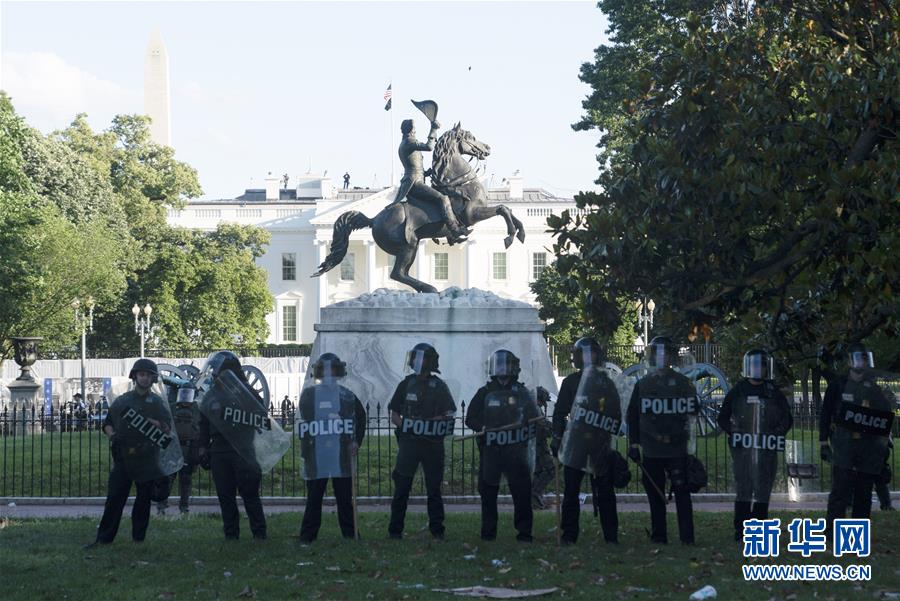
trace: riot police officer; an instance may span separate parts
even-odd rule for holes
[[[628,456],[642,467],[642,482],[648,498],[651,516],[651,540],[656,543],[667,544],[665,484],[668,476],[675,498],[680,541],[684,544],[694,544],[694,530],[691,498],[687,470],[692,434],[693,417],[700,411],[695,387],[687,377],[673,369],[677,361],[678,350],[670,338],[659,336],[652,340],[645,351],[649,372],[635,384],[627,412],[629,446]]]
[[[869,518],[871,513],[871,497],[874,484],[881,474],[888,453],[893,414],[892,394],[883,390],[877,383],[871,371],[874,367],[872,353],[862,344],[856,343],[849,346],[849,372],[847,376],[831,379],[826,390],[820,420],[821,460],[833,463],[832,486],[827,503],[827,524],[830,529],[835,518],[844,518],[852,494],[852,518]]]
[[[552,438],[552,423],[547,417],[547,406],[549,399],[549,395],[537,394],[537,402],[543,418],[536,421],[536,438],[535,467],[532,482],[532,509],[537,510],[543,510],[547,507],[544,501],[544,493],[547,486],[556,476],[556,468],[554,457],[548,445],[548,438]]]
[[[733,472],[736,492],[733,523],[735,541],[743,539],[743,522],[748,519],[767,519],[769,501],[778,463],[778,453],[785,449],[785,436],[792,426],[793,420],[787,399],[774,382],[774,364],[772,356],[765,350],[756,349],[746,352],[743,358],[742,379],[727,393],[717,419],[719,427],[727,433],[733,461]]]
[[[198,444],[200,415],[195,401],[196,389],[192,383],[186,383],[178,388],[174,403],[169,403],[185,463],[179,471],[171,476],[171,481],[173,485],[177,476],[179,484],[179,510],[181,514],[189,514],[190,496],[193,474],[199,462],[199,449]],[[167,506],[167,499],[157,505],[161,509],[160,513],[164,513]]]
[[[86,547],[111,543],[117,534],[123,510],[133,483],[136,484],[136,495],[132,511],[132,540],[141,543],[145,538],[149,520],[154,482],[177,471],[183,464],[180,448],[167,403],[150,389],[158,378],[157,365],[151,360],[142,358],[135,362],[129,374],[134,388],[114,400],[103,424],[103,431],[109,437],[114,462],[108,480],[108,491],[103,514],[98,528],[95,542]]]
[[[300,543],[309,544],[316,539],[321,523],[322,503],[329,478],[332,483],[337,505],[339,527],[344,538],[354,538],[357,530],[352,503],[352,489],[353,461],[364,438],[366,427],[366,412],[361,402],[351,390],[338,384],[337,380],[346,376],[346,364],[332,353],[323,353],[310,368],[316,384],[304,388],[299,401],[294,429],[300,439],[304,479],[307,485],[307,500],[300,532]]]
[[[290,439],[268,415],[262,399],[249,384],[237,356],[229,351],[212,353],[198,378],[203,392],[199,408],[201,414],[198,439],[201,460],[207,453],[222,516],[225,540],[238,540],[240,532],[240,518],[235,494],[240,494],[247,514],[253,539],[267,538],[267,526],[260,495],[262,473],[270,469],[290,446]]]
[[[398,453],[395,467],[392,474],[395,486],[388,529],[389,538],[401,539],[409,495],[418,466],[422,465],[427,497],[427,508],[430,532],[435,539],[444,539],[444,508],[441,492],[445,457],[444,436],[452,435],[456,406],[451,394],[443,380],[434,374],[439,373],[439,355],[434,347],[426,343],[418,343],[407,354],[406,366],[413,372],[398,384],[388,406],[398,440]]]
[[[564,489],[561,522],[561,544],[575,544],[579,533],[580,503],[580,489],[585,472],[590,474],[605,541],[609,543],[617,543],[618,520],[616,499],[613,484],[611,437],[618,435],[621,427],[621,401],[615,385],[600,367],[605,358],[602,347],[593,338],[583,337],[572,346],[571,361],[577,371],[563,379],[553,416],[553,439],[551,449],[563,465]]]
[[[467,427],[478,433],[479,461],[479,476],[478,485],[482,508],[481,539],[488,541],[496,539],[498,517],[497,500],[501,476],[505,476],[514,503],[514,526],[517,531],[517,541],[532,542],[533,510],[530,502],[531,480],[534,457],[535,421],[541,418],[534,396],[518,379],[520,371],[519,359],[510,351],[501,348],[490,356],[488,371],[490,380],[476,392],[469,406],[465,422]]]

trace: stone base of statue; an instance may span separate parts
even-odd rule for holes
[[[468,404],[474,394],[488,379],[487,364],[492,352],[502,348],[512,351],[521,361],[520,380],[530,387],[540,385],[555,395],[557,388],[546,342],[543,336],[544,327],[536,308],[526,303],[502,298],[478,289],[451,288],[436,294],[420,293],[382,289],[322,308],[311,360],[326,352],[336,353],[347,364],[348,376],[341,382],[352,389],[364,404],[369,403],[373,411],[379,402],[383,412],[398,383],[410,373],[405,364],[406,353],[417,343],[427,342],[439,352],[440,377],[446,381],[459,408],[462,402]]]

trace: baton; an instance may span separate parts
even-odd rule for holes
[[[657,493],[661,496],[664,501],[664,505],[668,505],[668,499],[664,493],[660,488],[655,481],[649,474],[641,461],[637,463],[641,468],[648,481],[650,481]]]
[[[555,471],[555,486],[556,508],[556,532],[557,546],[561,546],[561,515],[560,490],[560,481],[559,472],[560,464],[558,456],[554,455]]]
[[[530,419],[524,422],[517,422],[488,430],[483,430],[479,432],[463,436],[456,437],[452,440],[455,442],[460,442],[465,440],[482,436],[488,432],[495,432],[527,425],[538,420],[544,419],[544,416],[539,416]]]
[[[353,516],[354,528],[354,537],[358,542],[359,538],[358,513],[357,502],[356,486],[357,460],[356,455],[351,455],[351,495]]]

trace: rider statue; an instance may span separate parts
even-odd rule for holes
[[[448,238],[451,244],[463,241],[469,232],[457,219],[452,209],[449,197],[426,184],[423,163],[422,151],[434,151],[436,139],[436,131],[441,127],[435,118],[436,106],[432,101],[414,102],[430,119],[431,125],[426,143],[419,142],[415,136],[415,126],[412,119],[406,119],[401,124],[402,140],[399,147],[399,155],[404,171],[397,194],[391,205],[409,199],[436,204],[440,207],[444,223],[449,233]]]

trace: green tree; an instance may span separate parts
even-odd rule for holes
[[[100,303],[115,298],[124,287],[124,276],[120,269],[122,253],[106,209],[110,209],[108,192],[79,157],[40,135],[16,115],[8,96],[0,92],[0,243],[0,362],[11,355],[11,337],[25,335],[44,336],[46,345],[59,346],[73,339],[75,327],[70,304],[73,298],[93,295]]]
[[[560,274],[574,278],[586,289],[599,329],[613,332],[619,321],[615,308],[622,298],[652,297],[667,310],[660,317],[675,335],[696,334],[705,327],[729,327],[751,343],[775,348],[792,362],[814,359],[821,347],[832,349],[878,332],[895,340],[899,332],[894,291],[898,286],[898,158],[896,146],[900,44],[900,18],[893,2],[743,2],[734,0],[692,13],[673,11],[663,21],[666,27],[650,27],[646,10],[634,22],[628,3],[603,2],[619,52],[598,51],[596,63],[582,70],[582,78],[597,90],[585,104],[588,113],[578,127],[603,129],[599,193],[580,194],[575,200],[588,214],[552,218]],[[627,73],[617,74],[623,56],[637,56]],[[687,4],[662,2],[667,7]]]

